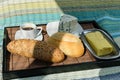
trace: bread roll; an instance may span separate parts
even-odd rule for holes
[[[58,32],[52,35],[52,36],[48,38],[47,42],[50,44],[54,45],[62,50],[64,53],[65,54],[68,56],[73,57],[79,57],[83,55],[84,53],[84,48],[83,44],[79,38],[74,35],[70,33],[62,32]]]
[[[31,58],[34,58],[42,60],[49,62],[59,62],[63,60],[64,60],[64,55],[62,51],[58,48],[57,48],[54,46],[48,44],[48,43],[41,41],[26,39],[20,39],[18,40],[14,40],[10,42],[7,46],[7,50],[12,53],[15,54],[19,54],[19,55]]]

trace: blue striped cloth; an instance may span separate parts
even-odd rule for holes
[[[4,27],[13,26],[18,26],[23,23],[28,22],[32,22],[36,24],[46,24],[53,21],[57,21],[59,20],[61,15],[64,14],[68,14],[76,17],[80,20],[78,21],[93,20],[94,20],[104,29],[109,32],[119,46],[120,48],[120,0],[13,0],[13,3],[12,0],[3,0],[1,1],[0,2],[0,47],[2,46],[4,34]],[[103,75],[99,74],[100,76],[89,78],[88,78],[74,79],[77,80],[119,80],[120,78],[119,68],[114,70],[114,68],[110,68],[113,70],[111,72],[110,70],[105,73],[108,75]],[[79,74],[71,74],[73,75],[73,76],[64,75],[63,77],[64,79],[64,76],[71,77],[73,77],[75,75],[77,75],[77,78],[79,77]],[[112,74],[107,74],[107,72],[109,72]],[[118,71],[116,74],[115,70]],[[36,80],[40,79],[38,78],[37,77]],[[31,78],[34,80],[35,78]],[[23,80],[27,80],[27,77],[26,79]],[[60,75],[56,76],[59,77],[59,76]],[[53,77],[52,75],[51,79]],[[91,72],[90,74],[92,75]],[[54,77],[56,77],[55,75]],[[28,79],[30,79],[29,77]],[[18,78],[17,80],[19,80]],[[49,77],[48,78],[49,80]]]
[[[120,78],[120,73],[115,73],[117,74],[111,74],[102,76],[89,78],[77,79],[73,79],[76,80],[119,80]]]

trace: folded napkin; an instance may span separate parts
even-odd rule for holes
[[[79,37],[79,34],[81,34],[83,30],[82,26],[78,23],[78,19],[75,17],[71,15],[65,14],[61,16],[59,24],[59,32],[68,32],[73,34]]]

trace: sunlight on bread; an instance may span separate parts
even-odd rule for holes
[[[84,48],[83,44],[79,38],[74,35],[70,33],[62,32],[58,32],[52,35],[52,36],[48,38],[47,42],[50,44],[54,45],[59,48],[64,52],[64,54],[70,57],[79,57],[83,55],[84,53]]]

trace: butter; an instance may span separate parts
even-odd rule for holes
[[[107,41],[101,32],[97,31],[93,32],[90,32],[86,34],[87,41],[88,41],[90,45],[98,56],[104,56],[112,53],[113,49],[112,45]]]

